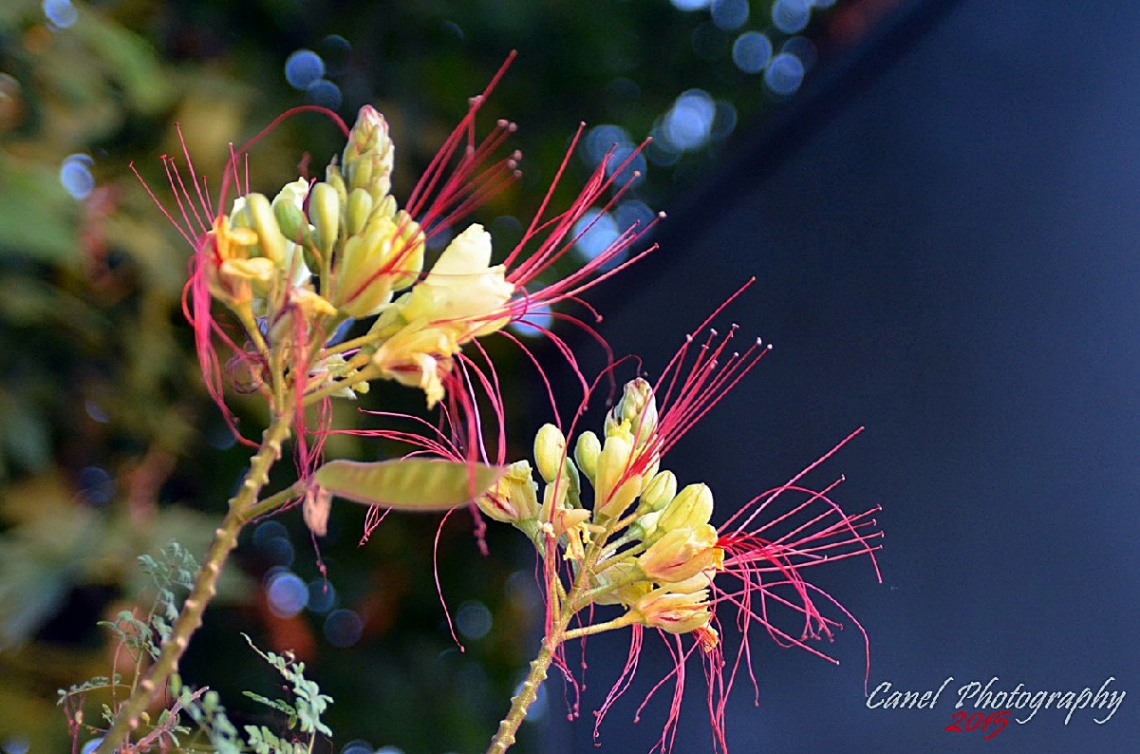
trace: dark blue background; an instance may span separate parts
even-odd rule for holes
[[[840,668],[757,637],[758,709],[746,679],[738,684],[729,715],[729,741],[734,752],[1125,752],[1140,739],[1140,615],[1136,609],[1140,517],[1140,4],[976,0],[904,5],[887,29],[846,66],[817,75],[781,123],[729,157],[730,167],[675,211],[657,236],[663,249],[603,295],[604,331],[618,353],[637,352],[654,375],[690,329],[751,274],[759,280],[724,318],[776,344],[754,374],[680,445],[669,460],[683,481],[707,480],[716,492],[719,516],[790,476],[861,424],[868,430],[814,478],[820,485],[846,473],[838,498],[852,513],[881,503],[883,585],[866,562],[850,561],[812,574],[860,618],[872,639],[870,688],[885,680],[904,690],[932,689],[954,676],[936,710],[871,711],[864,706],[862,638],[850,627],[827,650],[843,661]],[[1026,725],[1012,724],[995,739],[948,731],[957,686],[995,676],[998,688],[1077,692],[1111,677],[1128,696],[1108,724],[1094,724],[1094,712],[1042,710]],[[647,751],[657,737],[668,699],[652,704],[639,725],[629,724],[642,684],[603,726],[600,752]],[[624,658],[624,637],[592,641],[585,710],[596,708]],[[702,677],[694,661],[677,752],[709,751]],[[593,751],[589,714],[573,725],[555,724],[549,751]],[[668,666],[653,637],[642,660],[641,681],[656,681]]]

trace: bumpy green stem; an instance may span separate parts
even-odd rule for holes
[[[141,714],[163,691],[171,674],[177,671],[179,662],[194,632],[200,627],[205,609],[216,593],[218,578],[229,555],[236,546],[239,532],[249,519],[248,510],[255,505],[260,492],[268,481],[269,470],[280,457],[283,443],[289,438],[293,417],[292,401],[285,401],[285,411],[276,415],[264,433],[259,450],[251,459],[249,471],[239,491],[229,502],[229,509],[222,523],[217,530],[191,591],[172,629],[169,639],[163,643],[159,656],[144,680],[140,682],[128,700],[118,709],[115,722],[98,749],[98,754],[109,754],[121,746],[138,726]]]
[[[486,754],[503,754],[515,743],[517,731],[525,717],[529,706],[535,701],[539,687],[546,678],[548,670],[561,639],[560,635],[549,636],[543,640],[542,647],[538,655],[530,664],[530,670],[518,694],[512,698],[512,704],[507,716],[503,718]]]

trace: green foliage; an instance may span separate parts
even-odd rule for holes
[[[142,570],[151,577],[156,593],[144,620],[137,618],[132,611],[121,611],[115,621],[106,621],[99,624],[111,629],[121,647],[137,662],[144,652],[152,658],[157,658],[162,643],[170,637],[172,624],[178,618],[180,598],[175,589],[189,593],[199,566],[192,554],[176,542],[169,542],[157,558],[144,554],[138,558]]]
[[[322,693],[317,683],[304,677],[305,665],[289,653],[282,655],[260,650],[247,635],[243,635],[250,647],[287,681],[291,699],[273,699],[247,691],[244,695],[286,716],[282,729],[297,732],[290,737],[263,725],[244,725],[242,734],[228,716],[218,693],[206,687],[196,690],[184,687],[177,673],[170,679],[169,696],[175,700],[135,742],[139,752],[149,745],[161,746],[163,751],[204,751],[200,742],[184,749],[181,740],[193,731],[183,720],[184,715],[217,754],[300,754],[311,751],[317,735],[332,736],[332,731],[321,719],[333,699]],[[161,643],[170,636],[171,626],[178,617],[182,594],[190,589],[199,566],[190,552],[176,542],[169,542],[157,556],[143,555],[138,558],[141,569],[151,578],[155,593],[145,618],[138,618],[133,611],[122,611],[115,621],[101,623],[111,630],[121,648],[135,661],[134,678],[126,685],[120,675],[98,676],[58,691],[58,705],[65,708],[74,737],[85,731],[98,736],[100,728],[84,723],[83,704],[88,695],[135,688],[145,669],[140,661],[143,656],[157,657]],[[123,693],[111,695],[112,702],[101,704],[101,718],[107,727],[114,723]]]
[[[294,728],[299,722],[301,731],[305,733],[321,733],[331,736],[332,732],[319,718],[326,711],[333,698],[321,693],[317,684],[305,678],[304,673],[305,665],[294,658],[290,652],[280,656],[271,652],[263,652],[257,648],[249,637],[242,634],[252,649],[277,670],[290,683],[296,699],[295,707],[284,702],[271,700],[247,691],[245,695],[289,715],[289,729]]]

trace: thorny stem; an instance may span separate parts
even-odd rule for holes
[[[217,530],[210,548],[196,577],[194,585],[172,629],[170,638],[163,643],[159,656],[146,677],[117,712],[115,721],[97,750],[97,754],[109,754],[121,746],[138,726],[141,714],[165,690],[169,677],[177,670],[179,662],[194,632],[200,627],[204,610],[216,593],[217,583],[225,561],[236,546],[239,532],[250,519],[249,511],[255,506],[258,495],[267,482],[270,468],[280,458],[283,444],[290,436],[294,410],[292,401],[285,401],[263,434],[261,446],[250,462],[249,472],[236,495],[230,499],[227,514]],[[280,504],[289,498],[276,495],[256,507],[264,508],[266,502],[280,498]]]
[[[588,601],[583,601],[583,596],[590,593],[585,573],[596,568],[596,562],[603,549],[597,544],[592,544],[587,554],[582,568],[568,594],[563,590],[561,580],[555,577],[552,583],[558,587],[556,592],[550,594],[552,612],[555,617],[549,630],[543,640],[540,652],[531,663],[529,672],[517,695],[513,697],[509,712],[502,720],[485,754],[504,754],[515,742],[515,736],[530,706],[536,699],[538,689],[546,678],[549,668],[560,645],[567,641],[625,627],[636,622],[636,618],[628,612],[610,621],[567,630],[571,619]]]
[[[565,628],[565,623],[559,623],[558,630],[544,638],[540,652],[530,664],[530,670],[517,695],[513,697],[509,713],[503,718],[485,754],[504,754],[516,741],[515,735],[526,715],[528,708],[536,700],[538,690],[545,679],[556,650],[563,640],[562,633]]]

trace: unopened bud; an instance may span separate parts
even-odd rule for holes
[[[392,276],[389,271],[392,242],[396,232],[395,224],[387,218],[374,217],[362,235],[351,236],[346,242],[337,265],[334,302],[342,312],[352,317],[361,318],[376,314],[381,307],[389,301],[392,289]]]
[[[606,567],[591,580],[599,595],[594,598],[595,604],[603,605],[618,604],[631,605],[652,590],[652,583],[637,579],[641,572],[633,561],[614,562]]]
[[[258,244],[262,254],[278,265],[283,264],[285,255],[285,239],[279,226],[268,198],[261,193],[251,193],[245,197],[247,201],[245,205],[252,227],[258,233]]]
[[[326,259],[331,255],[340,233],[340,199],[336,190],[333,186],[325,182],[321,182],[314,185],[309,198],[309,217],[316,231],[316,242]]]
[[[537,469],[544,480],[548,483],[552,483],[558,478],[566,448],[566,441],[562,431],[552,424],[544,424],[537,433],[534,444],[534,453]]]
[[[390,189],[390,177],[394,160],[394,149],[388,133],[388,126],[383,116],[373,107],[366,105],[360,109],[357,120],[350,133],[349,140],[343,152],[343,162],[348,188],[353,189],[362,188],[369,192],[375,200],[388,194]]]
[[[658,526],[666,531],[687,527],[696,527],[708,524],[714,507],[713,495],[709,487],[702,483],[688,485],[680,491],[664,510]]]
[[[651,385],[644,379],[638,378],[626,383],[623,389],[623,395],[608,417],[606,424],[607,436],[620,427],[636,438],[638,446],[643,445],[656,431],[658,416],[655,398]]]
[[[580,434],[575,447],[574,456],[579,468],[591,482],[595,484],[597,463],[601,450],[601,443],[596,434],[591,431]]]
[[[393,243],[393,253],[397,267],[392,285],[394,290],[399,290],[415,283],[423,270],[425,249],[425,235],[420,225],[402,210],[393,214],[398,232],[397,238]],[[387,201],[380,206],[383,211],[387,210]],[[394,199],[391,204],[394,211],[395,204]]]
[[[614,518],[621,515],[637,496],[642,482],[640,475],[631,474],[629,468],[633,449],[629,441],[620,436],[609,436],[606,440],[598,459],[595,483],[595,512],[600,517]]]
[[[277,222],[283,235],[286,239],[295,243],[302,243],[309,234],[309,225],[302,210],[309,185],[305,179],[299,179],[285,185],[272,201],[272,207]]]
[[[374,203],[371,195],[364,188],[355,188],[349,192],[348,197],[346,216],[346,233],[350,236],[354,236],[362,232],[369,220],[372,212]]]
[[[658,473],[651,477],[641,494],[641,510],[652,512],[662,510],[676,496],[677,486],[677,479],[673,472],[666,470]]]

